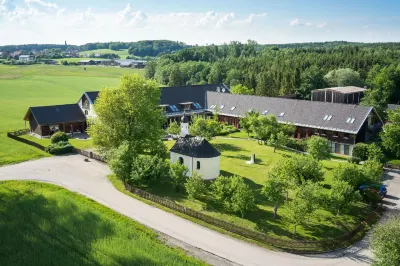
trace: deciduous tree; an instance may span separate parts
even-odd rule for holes
[[[393,153],[398,157],[400,157],[400,108],[397,108],[396,110],[388,112],[388,119],[390,122],[384,126],[383,130],[381,134],[382,141],[382,145],[389,151]]]
[[[344,211],[348,209],[351,205],[361,200],[361,196],[357,190],[354,190],[353,186],[349,185],[347,182],[343,181],[335,180],[332,184],[328,194],[328,206],[339,215]]]
[[[188,193],[188,197],[191,199],[201,199],[206,192],[206,185],[204,181],[198,173],[194,171],[190,177],[186,179],[185,186],[186,192]]]
[[[231,204],[233,211],[238,212],[240,212],[242,219],[244,216],[244,214],[251,210],[255,208],[255,200],[253,192],[248,185],[243,182],[239,182],[233,189],[233,194],[231,200]]]
[[[177,162],[173,164],[170,164],[169,174],[172,181],[172,183],[177,192],[179,192],[180,185],[181,186],[182,186],[187,178],[188,169],[185,165],[180,163],[181,162]]]
[[[169,125],[167,129],[167,133],[171,135],[179,135],[180,131],[180,127],[176,121],[172,121]]]
[[[234,94],[251,95],[254,95],[254,93],[253,89],[250,89],[245,86],[241,84],[237,84],[239,85],[236,85],[232,87],[231,88],[231,92]]]
[[[313,136],[307,140],[307,152],[314,158],[318,160],[323,160],[329,158],[330,150],[329,151],[328,139],[317,136]]]

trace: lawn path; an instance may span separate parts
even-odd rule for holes
[[[72,191],[77,192],[88,197],[145,225],[188,244],[242,265],[352,265],[368,265],[371,261],[369,251],[365,249],[366,243],[362,241],[356,244],[353,248],[325,255],[315,256],[302,256],[268,250],[214,231],[139,201],[116,190],[107,178],[110,171],[107,165],[96,161],[84,162],[84,157],[79,155],[71,155],[69,156],[57,156],[4,167],[0,168],[0,180],[35,180],[53,183],[64,187]],[[393,173],[389,179],[389,194],[391,190],[399,194],[392,194],[397,202],[400,195],[400,173]]]

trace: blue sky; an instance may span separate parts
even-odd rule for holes
[[[338,40],[370,42],[400,41],[400,1],[390,0],[330,0],[246,0],[203,0],[199,1],[145,0],[134,1],[118,0],[0,0],[0,45],[28,43],[62,43],[66,40],[72,44],[80,44],[98,41],[134,41],[148,39],[167,39],[183,41],[190,44],[218,44],[234,40],[243,41],[251,39],[261,43],[278,43],[328,41]]]

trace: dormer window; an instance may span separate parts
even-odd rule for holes
[[[175,106],[177,105],[172,105],[168,107],[173,111],[171,112],[177,112],[180,110]]]

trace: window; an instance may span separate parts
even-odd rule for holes
[[[352,118],[350,117],[348,118],[347,118],[346,122],[349,123],[350,123],[350,122]]]
[[[349,145],[344,145],[344,153],[345,155],[349,155]]]
[[[200,168],[200,161],[197,161],[197,165],[196,169],[199,170]]]
[[[263,113],[265,116],[268,112],[268,110],[265,110]]]
[[[323,120],[327,120],[328,119],[328,115],[325,115],[323,119]]]
[[[235,106],[230,109],[232,112],[236,107]]]
[[[202,108],[200,104],[198,103],[193,103],[194,107],[197,109],[201,109]]]
[[[224,105],[222,105],[221,104],[220,109],[223,109],[224,107]]]
[[[215,105],[211,105],[210,108],[213,109],[217,106]]]
[[[172,105],[168,107],[174,112],[178,112],[180,110],[175,106],[177,105]]]
[[[184,159],[181,157],[179,157],[179,163],[182,164],[184,163]]]
[[[333,115],[329,115],[327,119],[329,122],[331,120],[332,116]]]
[[[350,122],[350,123],[354,123],[355,119],[356,118],[352,118]]]
[[[283,113],[280,113],[278,117],[283,117],[285,113],[286,112],[281,112]]]
[[[344,154],[344,144],[340,144],[340,153],[343,154]]]
[[[85,115],[88,115],[88,110],[84,110]]]

